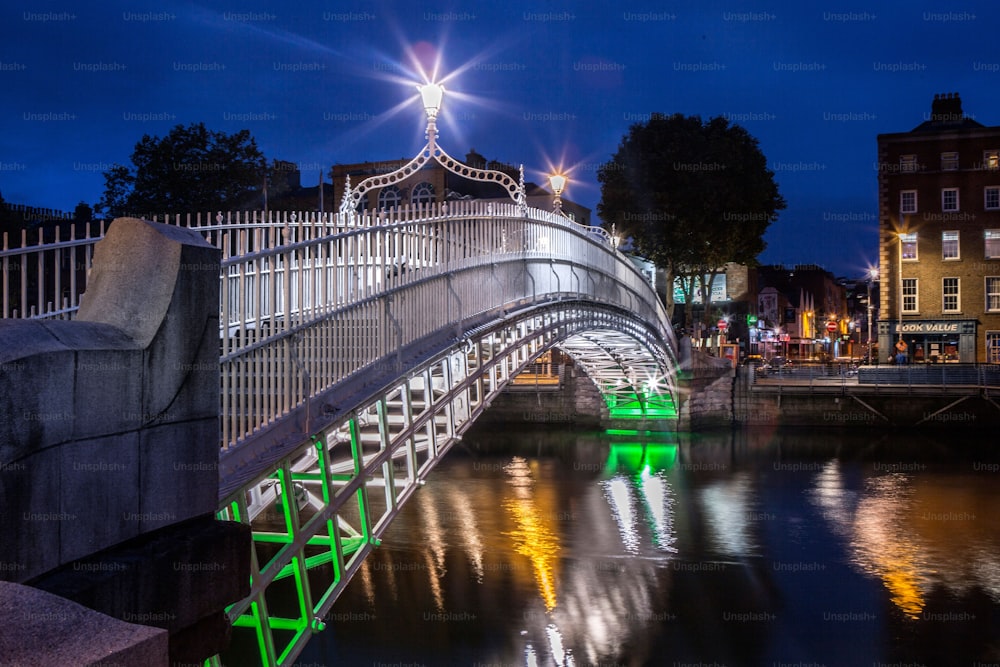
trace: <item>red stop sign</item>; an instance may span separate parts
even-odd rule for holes
[[[728,328],[728,324],[726,320],[722,319],[721,319],[717,322],[717,326],[720,330],[724,330]]]
[[[833,332],[837,331],[838,327],[837,323],[833,321],[831,321],[827,323],[826,327],[828,332]]]

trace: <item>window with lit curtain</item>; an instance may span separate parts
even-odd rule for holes
[[[906,278],[902,280],[902,292],[903,296],[902,303],[902,311],[905,313],[913,313],[918,312],[918,304],[917,293],[918,279],[912,278]]]
[[[948,313],[960,312],[960,279],[956,277],[946,277],[942,279],[942,311]]]
[[[996,312],[1000,311],[1000,276],[985,276],[986,308],[987,311]]]
[[[918,260],[917,247],[917,233],[907,233],[905,234],[900,234],[900,241],[902,245],[902,260]]]
[[[944,231],[942,234],[942,259],[947,260],[955,260],[960,259],[959,238],[959,231]]]
[[[985,232],[985,259],[995,259],[1000,258],[1000,229],[987,229]]]
[[[986,353],[986,359],[987,363],[1000,363],[1000,331],[987,331],[985,335]]]

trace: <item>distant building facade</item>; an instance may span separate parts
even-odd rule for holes
[[[369,191],[362,203],[362,209],[375,210],[406,205],[436,203],[459,200],[511,201],[505,189],[498,184],[476,181],[454,174],[433,160],[426,163],[421,169],[398,183]],[[411,159],[402,158],[397,160],[334,165],[331,172],[335,201],[334,211],[340,205],[348,175],[353,186],[372,176],[389,174],[407,164]],[[466,156],[464,163],[468,167],[501,171],[517,182],[520,178],[519,167],[493,160],[489,161],[473,149]],[[537,184],[525,182],[527,206],[552,211],[554,204],[554,194]],[[591,210],[562,196],[562,212],[579,224],[590,225]]]
[[[757,267],[758,301],[756,336],[760,354],[765,357],[775,355],[806,359],[820,357],[848,356],[850,351],[846,344],[851,327],[845,288],[832,274],[817,265],[798,265],[790,269],[777,265]]]
[[[1000,126],[987,127],[964,114],[959,94],[935,95],[927,120],[908,132],[881,134],[877,136],[878,148],[880,300],[883,306],[877,328],[883,359],[901,337],[906,343],[908,359],[913,362],[977,362],[1000,363]]]

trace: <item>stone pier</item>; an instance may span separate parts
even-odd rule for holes
[[[197,661],[218,652],[202,640],[185,639],[187,646],[205,644],[193,653],[185,651],[176,638],[201,625],[218,634],[224,606],[247,594],[249,578],[250,535],[246,527],[215,522],[219,483],[219,251],[193,231],[132,218],[116,219],[96,249],[86,291],[75,320],[0,320],[0,533],[0,580],[27,584],[78,601],[123,620],[169,629],[171,657]],[[68,629],[48,624],[50,641],[72,636]],[[10,627],[0,619],[5,642]]]

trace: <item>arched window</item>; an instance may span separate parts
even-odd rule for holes
[[[381,190],[378,196],[378,208],[381,209],[394,208],[399,206],[401,199],[401,194],[399,188],[394,185],[388,185]]]
[[[432,203],[435,199],[433,186],[427,182],[421,182],[413,188],[411,196],[411,203],[416,204],[427,204]]]

